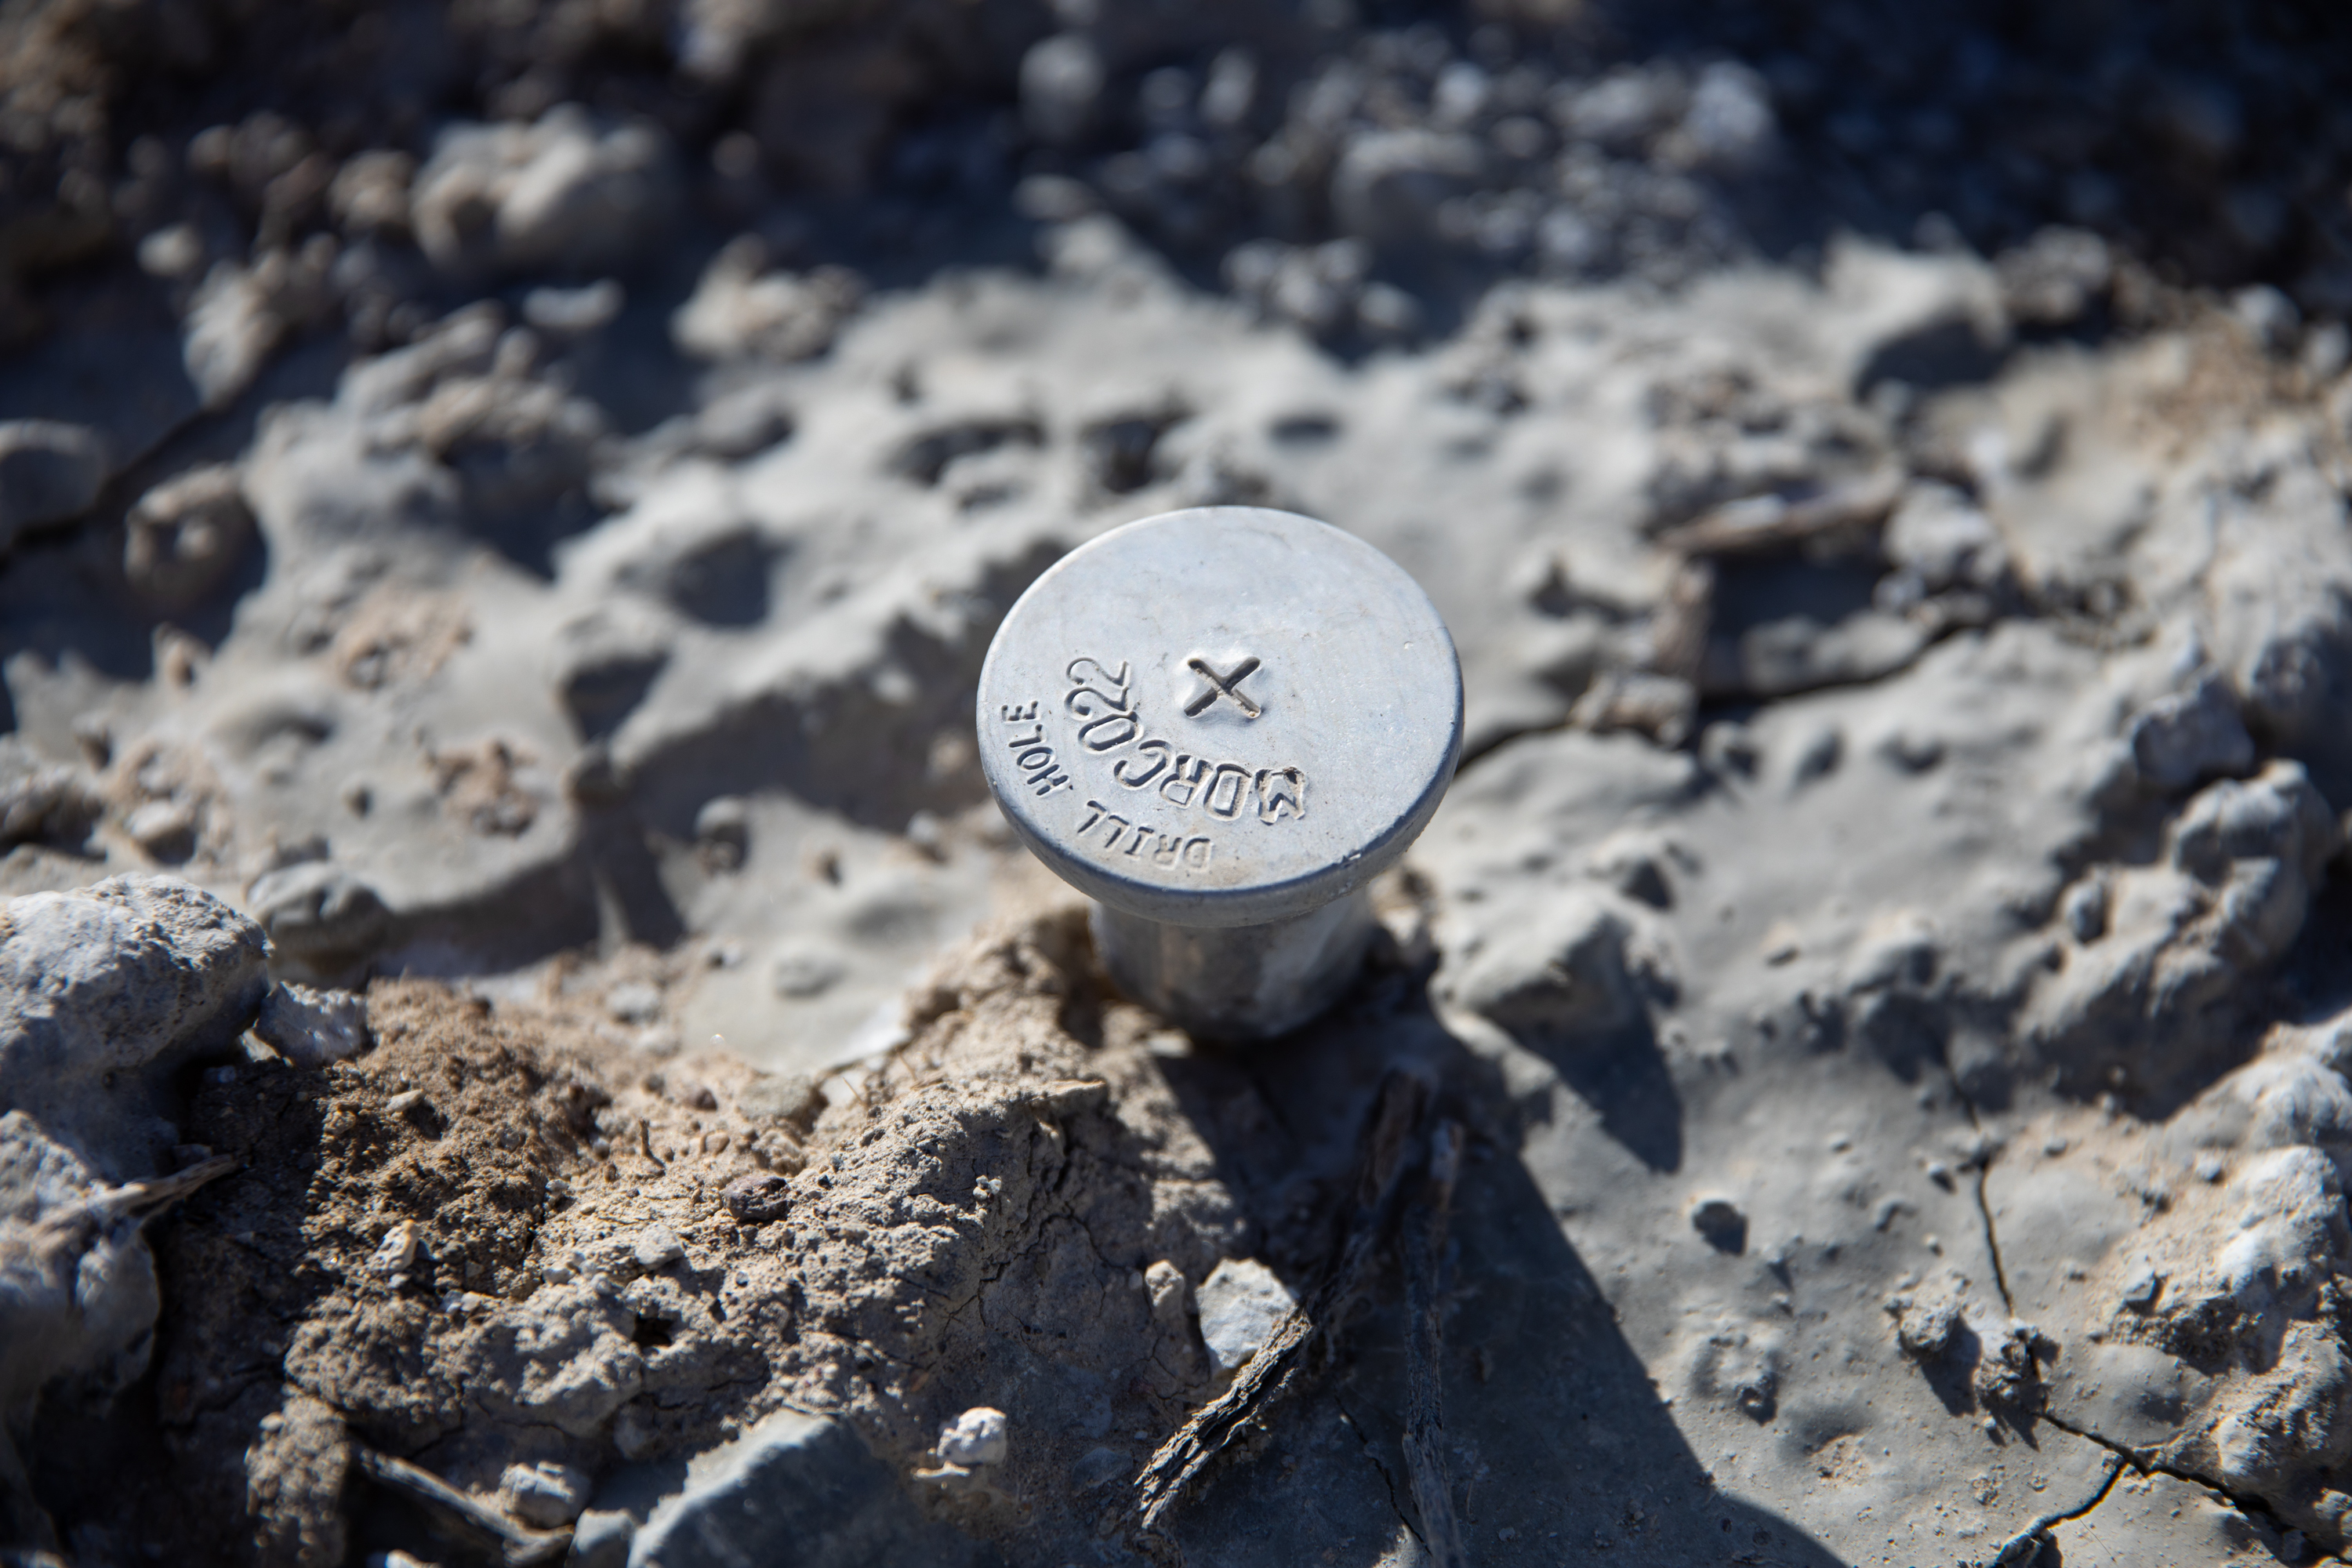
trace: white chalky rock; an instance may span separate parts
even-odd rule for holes
[[[1235,1372],[1265,1344],[1275,1329],[1296,1304],[1295,1296],[1266,1267],[1256,1259],[1227,1259],[1221,1261],[1197,1291],[1202,1338],[1219,1374]]]
[[[683,1246],[674,1233],[666,1226],[652,1224],[638,1233],[634,1245],[634,1256],[640,1266],[647,1269],[656,1269],[681,1259],[684,1255]]]
[[[2329,1259],[2343,1253],[2346,1242],[2341,1184],[2333,1163],[2317,1149],[2303,1146],[2270,1151],[2242,1169],[2232,1184],[2241,1200],[2238,1234],[2221,1248],[2214,1266],[2230,1290],[2242,1301],[2260,1301],[2274,1292],[2297,1292],[2326,1275]]]
[[[578,1467],[545,1460],[530,1465],[511,1465],[504,1472],[500,1485],[514,1513],[527,1523],[541,1529],[556,1528],[572,1521],[583,1510],[591,1491],[590,1477]]]
[[[370,1039],[364,997],[352,992],[316,989],[292,982],[280,982],[266,996],[253,1032],[284,1058],[299,1067],[318,1068],[357,1055],[366,1047]]]
[[[937,1450],[942,1462],[967,1468],[1000,1464],[1006,1458],[1009,1449],[1009,1426],[1004,1413],[991,1407],[980,1406],[968,1409],[942,1429]]]
[[[371,1272],[386,1277],[403,1272],[414,1264],[421,1249],[416,1226],[413,1221],[404,1220],[394,1226],[386,1234],[366,1265]]]

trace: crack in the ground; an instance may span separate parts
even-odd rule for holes
[[[2078,1426],[2043,1409],[2037,1417],[2058,1429],[2105,1448],[2116,1460],[2143,1475],[2159,1474],[2195,1487],[2225,1500],[2236,1511],[2266,1520],[2281,1535],[2294,1528],[2278,1516],[2267,1501],[2258,1497],[2242,1495],[2208,1477],[2155,1458],[2088,1428]]]
[[[2105,1467],[2105,1473],[2099,1486],[2089,1498],[2072,1509],[2043,1513],[2005,1542],[1994,1560],[1993,1568],[2022,1568],[2037,1554],[2049,1531],[2056,1526],[2088,1514],[2105,1501],[2130,1463],[2126,1456],[2112,1452]]]
[[[2283,1533],[2288,1527],[2263,1500],[2242,1496],[2209,1478],[2164,1463],[2088,1428],[2078,1426],[2051,1412],[2045,1404],[2034,1415],[2057,1429],[2103,1448],[2109,1454],[2107,1477],[2094,1496],[2075,1510],[2043,1516],[2011,1538],[1995,1560],[1995,1568],[2021,1568],[2031,1560],[2029,1552],[2057,1524],[2084,1516],[2104,1501],[2126,1467],[2141,1475],[2162,1474],[2224,1498],[2237,1511],[2266,1520]],[[2005,1310],[2014,1318],[2015,1309],[1993,1213],[1985,1190],[1996,1154],[1988,1153],[1975,1168],[1974,1193],[1989,1258]],[[1951,1079],[1958,1099],[1979,1136],[1986,1132],[1978,1110],[1955,1074]]]
[[[1370,1435],[1363,1424],[1356,1418],[1335,1388],[1331,1396],[1343,1419],[1358,1437],[1364,1457],[1382,1479],[1393,1511],[1401,1524],[1417,1543],[1426,1545],[1411,1518],[1405,1511],[1396,1479],[1374,1450]]]
[[[1979,1219],[1996,1284],[2006,1310],[2013,1319],[2016,1311],[1998,1237],[1995,1219],[1985,1191],[1990,1166],[1989,1162],[1979,1167],[1975,1174],[1974,1192]]]

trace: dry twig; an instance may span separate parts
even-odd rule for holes
[[[1286,1315],[1224,1394],[1198,1411],[1160,1447],[1135,1479],[1133,1502],[1139,1533],[1146,1541],[1167,1544],[1161,1526],[1211,1460],[1264,1418],[1297,1382],[1308,1351],[1319,1337],[1341,1322],[1368,1279],[1390,1216],[1410,1142],[1427,1102],[1429,1089],[1412,1076],[1394,1071],[1385,1079],[1361,1140],[1352,1202],[1332,1261],[1318,1286]]]

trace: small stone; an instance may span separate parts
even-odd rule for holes
[[[419,1256],[421,1245],[415,1221],[404,1220],[394,1225],[385,1235],[367,1264],[369,1271],[387,1278],[401,1274],[410,1268]]]
[[[589,1510],[580,1515],[575,1524],[568,1563],[573,1568],[625,1568],[638,1524],[633,1516],[623,1510]]]
[[[753,1173],[732,1182],[721,1194],[721,1203],[740,1226],[755,1226],[772,1222],[785,1217],[790,1208],[789,1184],[782,1176],[772,1173]]]
[[[423,1089],[411,1089],[394,1093],[386,1100],[386,1110],[394,1116],[405,1116],[414,1110],[425,1105],[426,1098]]]
[[[513,1465],[507,1468],[500,1483],[512,1512],[529,1525],[542,1529],[558,1528],[579,1517],[591,1491],[588,1474],[575,1467],[544,1459],[533,1465]]]
[[[254,1034],[283,1058],[297,1066],[315,1068],[358,1055],[371,1044],[364,997],[355,993],[316,989],[287,981],[273,987],[264,1001]]]
[[[676,1235],[665,1226],[652,1225],[645,1227],[638,1233],[633,1247],[633,1257],[641,1267],[649,1270],[657,1269],[680,1260],[685,1255],[685,1249]]]
[[[157,860],[174,862],[186,859],[194,850],[198,824],[194,807],[182,801],[167,799],[148,801],[133,809],[124,820],[124,832]]]
[[[1690,1219],[1694,1228],[1717,1250],[1735,1254],[1744,1251],[1748,1225],[1746,1216],[1729,1199],[1710,1195],[1696,1202],[1690,1210]]]
[[[1267,1267],[1255,1258],[1222,1260],[1197,1290],[1202,1336],[1218,1373],[1234,1373],[1260,1350],[1297,1302],[1292,1293]]]
[[[942,1429],[938,1447],[939,1458],[945,1463],[969,1468],[1003,1463],[1009,1452],[1009,1426],[1003,1412],[981,1405],[967,1410]]]
[[[236,469],[225,464],[197,468],[147,491],[125,517],[124,576],[132,591],[152,606],[168,609],[186,607],[202,600],[226,580],[255,542],[256,525]]]
[[[2145,1312],[2154,1308],[2163,1288],[2164,1277],[2149,1266],[2142,1265],[2126,1282],[2118,1297],[2124,1306],[2135,1311]]]

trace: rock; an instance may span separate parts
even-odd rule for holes
[[[2014,321],[2032,328],[2063,328],[2078,321],[2106,295],[2113,274],[2113,261],[2106,243],[2095,233],[2076,228],[2053,227],[2041,230],[2025,245],[2002,253],[1996,265],[2004,307]]]
[[[324,861],[305,863],[266,874],[252,885],[247,901],[282,955],[316,972],[330,973],[349,967],[373,953],[389,936],[393,923],[391,912],[373,890],[343,868]]]
[[[980,1405],[967,1410],[941,1429],[937,1452],[942,1464],[969,1468],[1003,1464],[1010,1452],[1008,1422],[1003,1411]]]
[[[417,167],[411,154],[396,150],[375,149],[361,153],[342,163],[329,190],[329,206],[340,228],[353,237],[405,237],[410,230],[409,191]]]
[[[591,1477],[576,1466],[544,1460],[532,1464],[509,1466],[502,1475],[500,1489],[510,1510],[526,1523],[539,1529],[554,1529],[570,1523],[581,1515],[591,1493]]]
[[[1454,1001],[1507,1030],[1560,1033],[1614,1028],[1639,1016],[1643,998],[1628,950],[1633,929],[1625,915],[1601,894],[1571,888],[1545,900],[1529,919],[1490,931],[1475,949],[1464,952],[1450,985]]]
[[[785,1179],[772,1173],[752,1173],[734,1180],[721,1194],[721,1203],[740,1226],[755,1226],[784,1218],[790,1213],[790,1188]]]
[[[185,860],[194,852],[201,823],[194,803],[176,798],[142,801],[127,814],[123,822],[123,833],[155,860],[175,864]]]
[[[1992,521],[1957,488],[1924,480],[1909,486],[1886,523],[1882,546],[1893,564],[1914,576],[1924,593],[1937,594],[1957,586],[1989,588],[2000,581],[2010,570],[2006,547]]]
[[[388,1279],[404,1273],[415,1264],[420,1253],[420,1245],[416,1225],[413,1220],[401,1220],[389,1228],[368,1261],[367,1268],[370,1272]]]
[[[693,834],[705,861],[715,869],[730,870],[740,868],[749,853],[751,837],[748,804],[735,796],[720,796],[705,803],[696,813]]]
[[[559,339],[584,338],[600,331],[617,319],[626,300],[625,289],[617,279],[604,279],[572,288],[544,286],[532,289],[523,297],[522,310],[524,320],[531,328]]]
[[[574,1523],[571,1553],[567,1560],[568,1568],[627,1568],[638,1521],[625,1510],[615,1509],[591,1509],[582,1513]]]
[[[2226,682],[2216,674],[2207,673],[2188,690],[2157,699],[2134,720],[2126,734],[2141,776],[2160,790],[2176,791],[2221,776],[2242,774],[2254,761],[2254,744],[2239,716],[2234,698]]]
[[[152,1259],[140,1234],[139,1223],[89,1165],[44,1133],[38,1122],[19,1110],[0,1113],[0,1409],[13,1415],[47,1384],[60,1378],[91,1372],[109,1388],[121,1387],[143,1371],[160,1300]]]
[[[272,987],[264,1000],[253,1031],[262,1041],[295,1066],[316,1068],[359,1055],[371,1045],[364,995],[350,992],[317,990],[297,983],[283,982]]]
[[[786,1561],[816,1568],[845,1568],[878,1562],[920,1562],[952,1566],[973,1563],[982,1550],[949,1528],[927,1521],[898,1487],[889,1468],[869,1454],[850,1428],[839,1422],[787,1409],[768,1416],[740,1437],[691,1461],[682,1488],[659,1504],[635,1531],[628,1557],[630,1568],[730,1568],[740,1563]]]
[[[152,606],[170,611],[201,602],[229,576],[256,542],[255,521],[243,493],[238,470],[226,464],[194,469],[143,494],[127,516],[123,563],[125,578],[134,593]]]
[[[648,1270],[662,1268],[683,1258],[686,1251],[676,1235],[666,1226],[656,1225],[647,1226],[639,1232],[633,1245],[633,1255],[639,1267]]]
[[[107,444],[98,432],[84,426],[47,419],[0,421],[0,551],[5,551],[25,531],[47,527],[79,517],[94,504],[111,470]]]
[[[2306,1294],[2329,1277],[2333,1264],[2352,1248],[2343,1208],[2341,1184],[2333,1163],[2320,1151],[2306,1146],[2271,1150],[2251,1161],[2232,1178],[2229,1192],[2237,1204],[2236,1233],[2212,1261],[2216,1275],[2241,1301],[2257,1309],[2271,1296]]]
[[[44,844],[69,851],[83,850],[90,829],[103,814],[104,803],[95,780],[80,766],[48,760],[16,734],[0,734],[0,851],[23,843]]]
[[[2215,782],[2192,797],[2168,827],[2165,857],[2157,865],[2117,867],[2105,872],[2100,909],[2067,903],[2078,933],[2060,970],[2037,983],[2027,1014],[2028,1033],[2043,1057],[2086,1079],[2116,1065],[2149,1086],[2164,1086],[2231,1041],[2235,1026],[2233,1007],[2250,980],[2279,962],[2301,932],[2322,868],[2341,843],[2341,828],[2299,763],[2273,761],[2254,779]],[[2201,754],[2193,747],[2159,755]]]
[[[1216,1373],[1230,1375],[1245,1363],[1265,1343],[1296,1303],[1296,1297],[1267,1267],[1253,1258],[1222,1260],[1197,1289],[1202,1337]]]
[[[461,1347],[455,1370],[473,1400],[496,1419],[551,1426],[576,1438],[601,1435],[645,1384],[646,1361],[633,1340],[638,1320],[631,1310],[595,1284],[544,1286],[526,1301],[499,1305]]]
[[[117,877],[74,892],[33,894],[0,906],[0,1102],[34,1118],[43,1131],[108,1178],[150,1173],[157,1152],[176,1141],[158,1115],[172,1071],[209,1051],[226,1051],[255,1017],[267,988],[267,941],[259,925],[209,895],[169,877]]]
[[[436,267],[452,275],[538,268],[592,273],[625,268],[659,235],[673,203],[669,149],[659,132],[648,126],[604,124],[574,104],[552,108],[533,125],[456,124],[439,133],[432,155],[416,174],[411,199],[411,220],[419,244]]]
[[[805,275],[765,270],[765,247],[751,236],[725,247],[708,267],[694,294],[673,316],[671,336],[681,352],[707,360],[760,359],[784,363],[811,357],[830,346],[839,327],[856,309],[865,290],[856,275],[837,267],[820,268]]]
[[[1748,1230],[1748,1218],[1729,1199],[1711,1195],[1694,1203],[1690,1212],[1690,1220],[1694,1228],[1717,1250],[1736,1255],[1745,1250]]]

